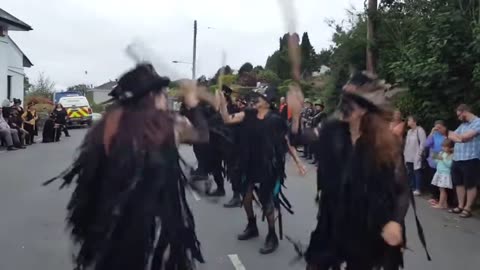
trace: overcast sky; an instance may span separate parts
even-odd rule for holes
[[[11,36],[35,65],[26,71],[31,81],[35,81],[39,73],[43,72],[56,82],[57,89],[63,89],[71,85],[83,83],[98,85],[117,77],[135,64],[125,53],[126,46],[134,41],[140,41],[151,49],[159,74],[164,68],[173,77],[191,77],[191,66],[187,64],[171,64],[173,60],[192,62],[193,20],[198,20],[198,57],[197,76],[203,75],[212,76],[221,65],[222,51],[226,52],[227,63],[236,70],[247,61],[255,65],[264,65],[268,56],[278,48],[278,39],[287,30],[277,0],[109,0],[2,0],[1,8],[32,26],[35,30],[28,32],[10,32]],[[364,0],[295,0],[298,22],[297,33],[308,31],[311,43],[317,51],[330,46],[332,30],[325,23],[326,19],[342,20],[347,17],[346,10],[353,6],[360,10],[363,6]]]

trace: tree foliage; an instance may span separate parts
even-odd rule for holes
[[[240,76],[246,73],[248,73],[252,72],[254,68],[252,64],[248,62],[247,62],[243,64],[240,68],[238,72],[238,73]]]
[[[376,20],[378,35],[374,45],[379,57],[376,72],[390,83],[406,87],[410,90],[396,100],[396,105],[406,114],[417,114],[427,129],[435,119],[444,119],[452,126],[456,122],[454,110],[459,103],[471,104],[476,110],[480,110],[480,16],[479,1],[456,0],[385,0],[380,2]],[[332,70],[327,82],[326,90],[323,94],[331,108],[335,104],[339,93],[338,89],[346,82],[351,71],[365,69],[366,31],[366,13],[351,11],[345,24],[330,23],[335,30],[332,40],[331,54],[324,52]]]
[[[257,73],[257,74],[265,69],[260,65],[256,65],[258,66],[254,67],[253,72]]]
[[[233,72],[232,68],[228,65],[227,65],[224,67],[219,68],[214,76],[214,77],[211,78],[209,82],[209,85],[214,85],[218,83],[218,79],[221,73],[223,72],[223,74],[226,75],[231,75]],[[222,70],[223,68],[223,71]]]
[[[230,86],[231,85],[235,82],[236,82],[237,78],[237,76],[232,74],[226,74],[221,77],[222,79],[222,84]]]
[[[38,78],[34,85],[31,87],[27,94],[29,96],[33,96],[44,97],[50,99],[52,98],[55,86],[55,83],[47,76],[42,72],[43,73],[40,73]]]
[[[270,70],[263,70],[258,73],[258,77],[257,77],[259,82],[266,83],[273,85],[278,85],[281,81],[281,80],[278,75],[274,72]]]
[[[318,57],[313,47],[310,42],[309,37],[307,32],[306,32],[302,34],[302,39],[300,47],[301,49],[302,62],[301,65],[302,71],[305,75],[309,76],[315,71],[319,70],[320,66],[319,64]]]
[[[71,86],[67,88],[67,91],[74,91],[79,93],[83,95],[87,95],[86,94],[89,89],[89,87],[85,84],[80,84],[72,86]]]
[[[332,50],[330,49],[322,49],[318,55],[317,57],[319,66],[326,65],[324,66],[328,66],[330,65],[330,61],[332,54]]]
[[[29,91],[31,91],[32,85],[30,82],[28,77],[26,75],[24,78],[24,96],[28,95]]]

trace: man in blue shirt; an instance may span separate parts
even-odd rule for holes
[[[475,201],[477,195],[478,185],[480,185],[480,118],[473,114],[469,106],[462,104],[457,108],[456,112],[459,119],[463,123],[453,132],[449,130],[448,138],[456,143],[454,150],[453,162],[451,172],[453,184],[455,185],[459,203],[457,208],[451,210],[452,213],[460,214],[460,217],[467,218],[472,216],[471,209]]]

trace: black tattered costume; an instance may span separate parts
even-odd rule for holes
[[[377,269],[396,270],[403,267],[403,250],[406,246],[404,219],[411,201],[413,202],[419,237],[426,250],[426,246],[423,230],[416,216],[416,211],[413,198],[405,177],[405,170],[399,156],[399,162],[395,164],[380,164],[376,162],[377,158],[374,147],[375,141],[361,135],[353,145],[349,124],[341,120],[331,119],[324,122],[320,128],[304,130],[301,134],[292,134],[291,139],[292,143],[299,145],[309,142],[316,142],[318,151],[317,155],[318,161],[317,182],[321,193],[316,227],[311,235],[309,247],[304,254],[308,265],[307,270],[339,270],[346,263],[347,269],[362,270],[373,270]],[[358,95],[350,93],[343,93],[339,107],[341,115],[348,116],[351,112],[354,106],[359,106],[371,114],[381,113],[381,109],[368,100]],[[382,231],[385,225],[391,221],[396,222],[403,227],[403,244],[398,246],[389,246],[382,237]]]
[[[145,105],[152,101],[149,95],[159,95],[164,88],[168,86],[169,80],[158,76],[150,65],[139,65],[120,79],[118,85],[112,92],[115,102],[102,120],[89,131],[79,150],[79,154],[70,168],[49,182],[59,178],[65,180],[61,187],[76,184],[68,208],[68,222],[74,242],[80,246],[74,258],[77,269],[109,270],[114,269],[142,269],[189,270],[194,269],[194,260],[203,262],[199,241],[196,236],[194,219],[185,197],[186,178],[182,173],[174,126],[178,116],[171,112],[154,109],[144,113]],[[192,109],[192,121],[197,133],[195,137],[209,140],[205,121],[198,110]],[[141,115],[150,119],[144,126],[130,127],[125,124],[135,122],[142,122]],[[149,134],[145,131],[153,127],[158,128],[163,134]],[[160,143],[151,143],[148,138],[159,138],[155,135],[164,136]],[[109,131],[112,126],[118,125],[113,134]],[[143,131],[135,130],[140,127]]]
[[[283,194],[282,189],[285,179],[285,156],[288,150],[286,137],[288,132],[287,123],[276,111],[269,109],[263,117],[259,117],[259,113],[257,109],[248,108],[240,113],[244,116],[240,122],[227,120],[236,116],[223,107],[222,113],[227,123],[236,123],[236,145],[235,152],[238,157],[235,161],[235,176],[232,180],[234,185],[242,195],[249,222],[244,232],[238,236],[238,240],[247,240],[258,236],[258,229],[251,204],[255,193],[258,198],[257,202],[261,204],[263,212],[263,217],[269,220],[269,232],[266,239],[265,245],[259,252],[266,254],[273,252],[278,246],[278,239],[275,232],[274,221],[275,208],[277,210],[280,226],[280,237],[282,237],[281,205],[292,213],[290,204]],[[275,95],[275,89],[271,88],[266,93],[253,92],[254,99],[262,99],[272,105]]]
[[[286,200],[279,200],[279,196],[284,197],[281,188],[286,178],[285,171],[285,156],[288,150],[287,146],[286,137],[288,130],[285,120],[277,113],[271,110],[262,120],[257,117],[258,110],[253,109],[244,110],[245,118],[242,123],[242,135],[239,140],[240,150],[240,166],[242,174],[241,183],[242,193],[245,194],[249,186],[259,184],[255,190],[262,206],[265,214],[269,214],[274,208],[279,206],[280,202],[284,202],[286,207],[289,211],[291,207]]]

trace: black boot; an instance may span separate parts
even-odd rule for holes
[[[221,188],[217,188],[214,192],[210,192],[210,190],[207,194],[207,196],[214,197],[221,197],[225,196],[225,191],[223,187]]]
[[[238,235],[237,239],[243,241],[245,240],[249,240],[255,238],[259,236],[258,228],[256,224],[256,220],[255,218],[251,218],[250,220],[249,218],[248,224],[246,228],[242,234]]]
[[[224,204],[224,207],[227,208],[237,208],[242,206],[242,201],[239,194],[235,192],[232,198],[228,203]]]
[[[259,250],[260,253],[265,255],[273,253],[278,247],[279,245],[279,241],[277,236],[275,232],[274,231],[270,231],[267,236],[263,247]]]

